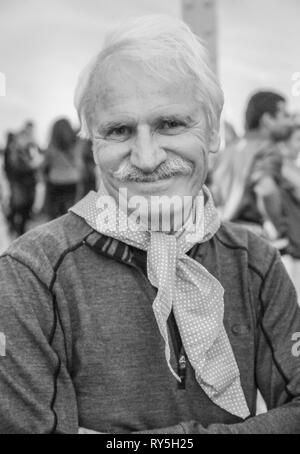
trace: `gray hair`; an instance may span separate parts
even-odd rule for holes
[[[214,73],[208,63],[207,52],[201,41],[184,22],[166,15],[149,15],[129,20],[118,26],[107,34],[102,50],[83,71],[79,79],[75,94],[75,104],[81,124],[80,136],[84,138],[92,138],[92,121],[99,95],[98,91],[100,76],[113,69],[113,64],[116,60],[114,56],[118,56],[118,60],[132,61],[144,65],[147,73],[170,80],[170,76],[175,74],[177,79],[190,77],[194,78],[196,89],[195,96],[203,106],[207,121],[208,128],[212,131],[219,131],[220,119],[224,101],[223,92]]]

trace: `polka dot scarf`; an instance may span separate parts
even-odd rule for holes
[[[107,217],[104,222],[98,202],[100,196],[107,195],[104,187],[97,193],[91,192],[70,210],[84,219],[92,228],[101,233],[143,250],[147,251],[147,275],[152,285],[158,289],[157,295],[153,304],[153,309],[158,326],[165,343],[165,356],[170,370],[179,382],[180,379],[170,364],[170,348],[168,339],[167,322],[172,308],[187,356],[195,372],[196,379],[203,390],[214,403],[227,411],[244,419],[250,415],[241,385],[239,370],[223,322],[224,311],[223,286],[201,264],[188,256],[187,252],[197,243],[208,241],[219,230],[220,222],[210,193],[205,186],[197,199],[196,214],[196,234],[187,234],[187,227],[191,220],[180,231],[173,235],[160,232],[134,231],[134,228],[123,231],[111,225]],[[118,226],[129,220],[122,211],[118,210]],[[204,193],[207,201],[204,205]]]

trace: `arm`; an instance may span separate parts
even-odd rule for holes
[[[7,256],[0,258],[0,332],[2,336],[0,363],[0,434],[19,434],[76,433],[78,429],[76,401],[71,381],[67,373],[59,340],[59,326],[53,310],[52,295],[48,289],[31,270],[19,262]]]

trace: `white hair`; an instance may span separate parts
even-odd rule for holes
[[[180,78],[193,78],[195,83],[195,96],[203,106],[207,120],[208,128],[212,131],[218,131],[224,100],[222,90],[213,71],[209,66],[207,52],[201,41],[184,22],[166,15],[149,15],[126,21],[109,32],[106,37],[102,51],[97,55],[81,74],[75,93],[75,104],[81,124],[80,136],[84,138],[92,138],[92,125],[94,112],[99,99],[99,92],[101,76],[112,70],[114,64],[129,60],[144,65],[147,73],[170,80],[170,76],[175,77],[177,81]]]

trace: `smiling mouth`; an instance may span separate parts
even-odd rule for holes
[[[135,181],[138,183],[150,184],[153,183],[158,183],[167,181],[173,178],[174,176],[175,175],[170,175],[172,176],[162,177],[152,178]]]
[[[144,176],[141,178],[128,177],[127,180],[128,182],[143,183],[154,183],[171,180],[173,178],[177,176],[181,176],[184,174],[182,173],[177,172],[169,175],[158,175],[156,176],[150,175],[147,177],[148,176]]]

